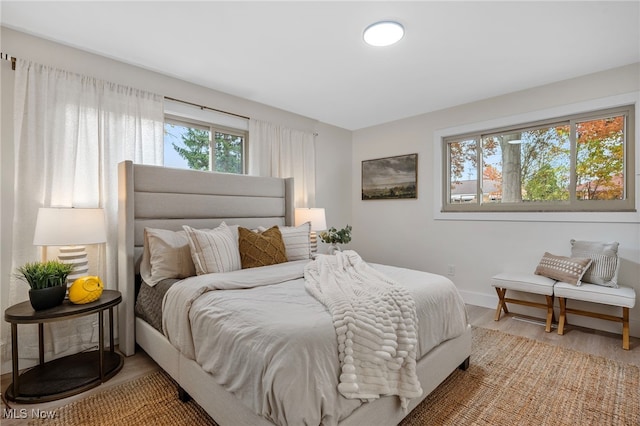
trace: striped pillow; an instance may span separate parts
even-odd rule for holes
[[[230,228],[223,222],[220,226],[211,230],[198,230],[185,225],[183,227],[189,240],[189,244],[193,261],[195,265],[197,275],[201,275],[210,273],[227,272],[233,271],[241,269],[240,255],[237,243]]]
[[[310,235],[310,222],[306,222],[296,227],[290,226],[278,226],[279,229],[282,235],[286,251],[287,260],[289,261],[306,260],[311,258]],[[258,227],[258,231],[262,232],[267,229],[264,227]]]
[[[578,241],[573,239],[570,241],[572,246],[571,253],[572,257],[587,257],[592,259],[591,265],[586,272],[582,279],[583,282],[595,284],[609,287],[618,288],[617,280],[620,263],[618,257],[618,242],[610,242]]]

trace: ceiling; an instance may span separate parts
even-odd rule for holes
[[[350,130],[357,129],[620,66],[640,62],[640,1],[572,1],[548,2],[501,1],[343,2],[334,1],[260,2],[172,2],[168,1],[116,2],[17,2],[2,0],[0,20],[4,26],[298,114]],[[363,29],[375,21],[393,19],[405,25],[405,36],[396,46],[377,48],[366,46],[362,40]],[[18,56],[21,52],[6,52]]]

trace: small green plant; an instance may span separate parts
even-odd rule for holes
[[[31,289],[40,289],[58,286],[66,285],[67,277],[73,270],[73,265],[60,262],[55,260],[44,262],[30,262],[25,264],[17,269],[17,277],[25,281],[30,285]]]
[[[319,236],[322,241],[326,243],[335,244],[348,244],[351,240],[351,236],[352,226],[346,224],[346,227],[338,231],[335,227],[332,227],[327,230],[320,233]]]

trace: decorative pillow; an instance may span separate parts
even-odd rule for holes
[[[535,269],[535,274],[544,276],[555,280],[572,284],[579,286],[582,278],[592,261],[590,258],[573,258],[554,255],[546,252]]]
[[[241,263],[243,269],[282,263],[287,262],[286,251],[281,233],[278,226],[274,226],[262,232],[254,232],[248,229],[241,227],[238,228],[239,234],[239,248]]]
[[[311,259],[310,232],[311,222],[307,222],[296,227],[284,226],[278,226],[281,233],[285,248],[287,260],[291,261]],[[263,232],[267,229],[263,227],[258,227],[258,231]]]
[[[618,242],[610,242],[578,241],[573,239],[570,241],[572,246],[571,253],[572,257],[587,257],[593,260],[590,267],[587,270],[582,279],[583,282],[595,284],[610,287],[618,288],[617,280],[620,263],[618,257]]]
[[[211,230],[198,230],[185,225],[183,228],[188,236],[191,254],[197,275],[201,275],[210,273],[227,272],[241,269],[240,259],[237,242],[234,239],[233,234],[229,227],[223,222],[220,226]]]
[[[171,278],[180,279],[196,275],[196,270],[191,255],[188,238],[185,231],[174,231],[162,229],[148,228],[144,228],[144,246],[143,257],[140,268],[140,272],[143,279],[149,286],[154,286],[159,282],[165,279]]]

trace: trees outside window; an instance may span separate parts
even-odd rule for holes
[[[196,170],[213,171],[242,174],[244,170],[244,145],[246,136],[244,132],[182,121],[169,119],[165,123],[165,166],[187,168]]]
[[[621,211],[633,209],[633,132],[629,131],[633,123],[633,106],[528,124],[467,135],[444,138],[446,168],[448,172],[443,210],[448,211]]]
[[[576,195],[578,199],[587,200],[622,200],[624,196],[624,182],[625,120],[625,116],[613,116],[600,119],[578,122],[576,126],[577,142],[577,163],[576,168],[577,182]]]

